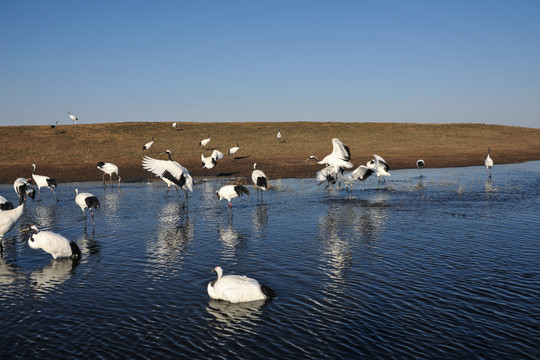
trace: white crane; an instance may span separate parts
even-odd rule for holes
[[[217,278],[210,282],[207,287],[207,291],[210,298],[217,300],[222,300],[234,303],[262,300],[271,300],[277,295],[276,292],[269,287],[260,283],[256,280],[246,276],[234,275],[227,275],[223,276],[223,271],[220,266],[216,266],[212,271],[216,272]]]
[[[262,198],[263,190],[266,191],[268,187],[267,177],[266,176],[264,172],[258,169],[257,170],[257,165],[258,164],[254,163],[252,175],[251,177],[255,187],[258,195],[260,190],[261,201],[262,203]]]
[[[171,150],[166,150],[165,152],[168,156],[170,160],[160,160],[145,156],[142,163],[143,168],[153,173],[161,178],[168,186],[165,196],[169,193],[170,187],[174,185],[178,193],[176,186],[182,188],[185,192],[184,204],[188,198],[188,191],[193,193],[193,180],[188,170],[177,162],[172,160]]]
[[[77,118],[76,116],[72,114],[68,111],[68,114],[70,118],[73,122],[74,125],[78,120],[78,116]]]
[[[59,122],[60,121],[56,120],[54,125],[53,123],[51,126],[51,128],[56,130],[56,128]]]
[[[28,241],[30,248],[35,249],[41,249],[50,254],[51,254],[54,259],[66,257],[76,259],[80,259],[81,255],[81,252],[77,244],[56,233],[49,231],[39,231],[37,226],[33,225],[29,228],[37,233],[32,234]]]
[[[417,159],[416,165],[420,173],[420,176],[422,176],[422,169],[424,169],[425,165],[425,161],[421,159],[419,159],[418,161]]]
[[[489,178],[491,178],[492,169],[494,164],[493,160],[491,159],[490,154],[491,149],[489,148],[488,147],[488,152],[487,156],[485,160],[485,164],[486,168]]]
[[[205,158],[203,154],[201,154],[202,167],[207,169],[211,169],[216,165],[218,160],[220,160],[224,158],[224,154],[219,151],[215,149],[210,157],[206,157]]]
[[[200,141],[199,144],[199,146],[206,146],[210,141],[210,135],[209,137],[205,139]]]
[[[16,224],[23,214],[26,201],[23,193],[23,199],[22,204],[15,208],[10,210],[0,211],[0,256],[3,252],[3,247],[2,242],[4,235],[12,229],[15,224]]]
[[[356,180],[365,181],[370,175],[374,173],[374,170],[364,165],[360,165],[358,168],[351,172],[344,173],[342,169],[338,173],[338,178],[344,183],[347,190],[350,188],[351,194],[353,190],[353,185]]]
[[[239,149],[239,143],[237,142],[236,146],[229,149],[228,153],[229,155],[233,155],[237,153]]]
[[[245,195],[243,194],[249,195],[249,190],[245,186],[241,185],[225,185],[219,189],[216,193],[218,200],[226,199],[229,203],[227,214],[229,214],[229,209],[232,214],[232,206],[231,199],[240,196]]]
[[[278,129],[277,136],[277,140],[280,141],[281,141],[282,135],[279,128]]]
[[[150,149],[154,142],[154,137],[152,137],[152,141],[151,141],[147,143],[143,146],[143,152]]]
[[[85,223],[85,230],[87,225],[86,214],[85,209],[88,208],[92,216],[93,226],[95,226],[94,214],[91,208],[99,209],[100,205],[99,201],[96,196],[90,193],[84,192],[79,193],[79,189],[75,189],[76,196],[75,201],[76,203],[82,210]]]
[[[57,195],[56,194],[53,188],[58,186],[57,185],[56,180],[47,176],[43,175],[39,175],[35,174],[36,166],[35,164],[32,164],[32,177],[35,183],[38,187],[38,202],[40,198],[40,189],[43,187],[49,188],[53,193],[55,197],[56,201],[58,201]]]
[[[118,183],[119,185],[121,181],[121,177],[119,175],[119,171],[118,166],[112,163],[106,162],[99,162],[96,167],[102,171],[103,171],[102,180],[103,180],[103,184],[105,187],[105,182],[104,178],[107,173],[110,177],[111,187],[112,185],[112,174],[116,174],[118,177]]]
[[[377,155],[373,154],[374,158],[371,160],[367,162],[367,167],[373,169],[378,177],[379,181],[381,180],[382,177],[386,187],[386,182],[384,177],[389,176],[391,176],[389,172],[389,166],[385,160],[381,157]]]
[[[177,123],[175,121],[172,125],[172,127],[173,129],[177,127]]]
[[[315,156],[311,156],[306,160],[316,160],[319,164],[323,164],[328,166],[332,166],[335,174],[339,172],[340,168],[346,168],[348,169],[353,167],[353,164],[349,161],[351,157],[349,147],[344,145],[338,138],[332,139],[333,149],[332,153],[328,155],[320,161]]]
[[[318,171],[316,175],[316,178],[319,184],[317,185],[321,185],[326,180],[327,184],[324,189],[326,190],[330,185],[334,185],[336,181],[338,176],[333,166],[327,166],[326,167]]]

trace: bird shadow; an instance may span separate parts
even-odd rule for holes
[[[241,160],[249,158],[251,156],[238,156],[233,158],[235,160]]]
[[[220,176],[221,178],[221,176],[225,177],[232,176],[240,173],[238,172],[230,172],[228,173],[220,173],[216,176]]]

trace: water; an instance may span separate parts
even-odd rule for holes
[[[425,169],[422,179],[416,170],[393,171],[386,190],[372,178],[356,185],[352,196],[344,190],[325,190],[313,180],[271,180],[272,189],[264,193],[264,204],[257,204],[254,189],[249,197],[233,199],[233,221],[227,219],[227,202],[218,202],[215,193],[222,181],[210,181],[197,184],[185,210],[174,189],[165,200],[165,186],[161,181],[150,184],[122,184],[121,190],[102,187],[100,183],[59,184],[59,203],[55,203],[49,190],[42,191],[40,202],[29,202],[24,218],[4,238],[4,256],[0,263],[0,358],[202,358],[206,359],[297,358],[309,359],[330,358],[540,358],[540,215],[539,187],[540,161],[514,165],[496,165],[491,183],[487,181],[484,167]],[[215,275],[209,271],[219,264],[226,274],[246,274],[272,287],[279,295],[269,303],[232,304],[209,300],[205,286]],[[84,253],[80,262],[56,259],[27,245],[28,234],[22,230],[32,223],[59,233],[76,242]],[[103,207],[96,214],[96,229],[85,232],[82,212],[74,202],[75,188],[97,195]],[[1,185],[0,193],[13,201],[15,197],[12,186]]]

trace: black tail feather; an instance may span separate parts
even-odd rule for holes
[[[245,186],[241,185],[236,185],[234,188],[236,193],[240,196],[244,194],[250,195],[248,194],[250,194],[248,189]]]
[[[260,284],[261,290],[268,300],[271,300],[277,296],[277,293],[272,289],[268,286],[264,284]]]
[[[85,202],[88,208],[90,208],[95,207],[93,208],[98,209],[100,208],[100,204],[98,199],[94,196],[90,196],[92,197],[87,197],[85,200]]]
[[[77,245],[77,244],[72,241],[71,240],[70,245],[72,252],[72,256],[70,257],[74,259],[78,259],[81,257],[81,253],[80,249]]]

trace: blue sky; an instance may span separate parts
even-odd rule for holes
[[[59,119],[60,124],[70,122],[66,111],[76,114],[82,123],[138,121],[188,121],[192,122],[263,121],[411,122],[416,123],[480,123],[522,126],[540,128],[540,0],[401,1],[294,1],[52,1],[1,1],[0,9],[0,125],[48,125]]]

